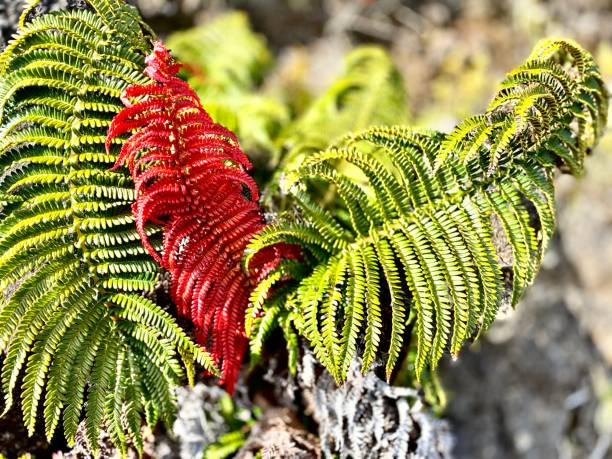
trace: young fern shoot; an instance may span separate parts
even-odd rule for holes
[[[109,130],[106,144],[108,149],[116,137],[130,131],[135,131],[123,146],[114,168],[126,164],[134,180],[137,201],[132,206],[138,232],[145,248],[171,275],[171,294],[179,313],[193,322],[198,340],[209,351],[221,367],[222,380],[228,391],[232,392],[248,341],[244,329],[245,312],[252,287],[259,278],[264,277],[279,264],[281,257],[292,258],[298,255],[294,249],[282,244],[259,253],[248,274],[244,271],[242,260],[244,249],[254,235],[266,226],[258,205],[259,192],[254,180],[247,174],[250,164],[233,133],[213,121],[204,110],[198,97],[189,85],[176,76],[179,67],[161,42],[156,42],[153,53],[146,58],[145,73],[153,82],[129,86],[121,97],[126,107],[115,117]],[[164,233],[161,254],[148,238],[148,223],[161,225]]]

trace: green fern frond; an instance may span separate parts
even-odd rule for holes
[[[172,317],[144,296],[158,284],[158,267],[146,256],[135,231],[130,205],[135,196],[128,173],[108,171],[116,159],[117,148],[109,156],[105,152],[106,131],[114,115],[123,108],[118,96],[128,84],[146,82],[142,70],[151,39],[136,10],[119,0],[88,0],[91,9],[58,11],[29,20],[27,9],[19,33],[0,56],[0,192],[2,207],[0,218],[0,350],[6,354],[2,367],[2,389],[5,399],[5,412],[12,406],[14,394],[19,388],[24,424],[32,434],[41,411],[47,437],[52,438],[62,418],[66,438],[73,443],[79,423],[85,418],[86,434],[94,448],[101,428],[106,425],[112,438],[124,452],[129,441],[142,449],[141,420],[145,412],[158,413],[167,422],[172,422],[174,397],[173,389],[185,372],[178,359],[183,359],[189,372],[195,362],[214,372],[213,361],[184,334]],[[147,416],[153,422],[158,416]]]
[[[304,147],[319,151],[347,132],[361,130],[373,125],[391,125],[405,122],[408,116],[406,106],[407,98],[402,77],[385,50],[374,46],[363,46],[356,49],[345,57],[344,72],[330,86],[309,108],[304,114],[290,129],[290,133],[285,136],[285,143],[291,151],[297,149],[300,142]],[[284,168],[291,169],[295,163],[290,150],[284,160]]]
[[[246,14],[241,12],[231,12],[217,17],[197,27],[183,31],[172,33],[167,42],[167,46],[179,60],[188,64],[187,72],[190,84],[198,92],[202,92],[212,98],[219,94],[226,95],[234,93],[242,93],[258,85],[262,80],[265,73],[272,63],[273,59],[263,38],[252,31]],[[205,103],[207,98],[201,97]]]
[[[599,73],[589,54],[570,42],[554,41],[541,43],[525,65],[509,74],[486,114],[469,118],[448,135],[399,127],[378,127],[345,137],[337,145],[305,158],[298,168],[285,174],[282,184],[295,209],[280,218],[280,222],[262,231],[250,245],[246,261],[263,248],[283,241],[302,245],[310,274],[280,288],[271,298],[253,297],[253,309],[264,311],[254,329],[257,345],[283,310],[294,317],[293,323],[312,346],[315,355],[339,382],[345,380],[351,361],[360,354],[365,372],[374,361],[384,361],[389,379],[412,334],[417,344],[415,363],[417,378],[429,364],[433,369],[446,351],[456,355],[465,341],[487,330],[504,300],[515,305],[526,287],[533,282],[555,224],[553,181],[554,167],[558,164],[578,174],[584,156],[604,128],[607,98]],[[273,273],[260,284],[266,291],[283,277]],[[511,261],[504,252],[505,243],[510,247]],[[325,199],[318,199],[320,189],[326,190]]]
[[[404,123],[408,120],[407,98],[402,77],[386,51],[376,46],[362,46],[349,53],[345,60],[345,71],[330,86],[297,120],[289,125],[280,137],[282,152],[281,162],[265,193],[267,204],[277,194],[279,185],[284,175],[296,169],[307,156],[325,148],[348,132],[361,130],[374,125],[391,125]]]
[[[576,42],[565,40],[544,40],[535,47],[525,64],[510,72],[490,104],[486,114],[470,118],[459,125],[448,135],[436,160],[436,165],[440,166],[449,155],[457,155],[463,162],[478,156],[488,163],[488,174],[493,174],[503,165],[501,173],[517,158],[536,157],[538,161],[556,164],[574,174],[580,174],[583,168],[584,156],[588,149],[601,135],[606,123],[608,100],[604,83],[591,55],[580,48]]]
[[[236,133],[244,150],[249,152],[249,156],[255,163],[256,167],[254,171],[255,177],[259,182],[264,183],[270,173],[270,167],[277,161],[280,151],[278,140],[283,130],[290,122],[290,115],[288,107],[282,102],[276,98],[265,94],[260,94],[258,90],[252,90],[239,94],[219,95],[215,97],[209,97],[204,89],[197,93],[202,99],[206,110],[214,120]]]

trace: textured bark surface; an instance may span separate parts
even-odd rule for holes
[[[359,459],[392,458],[441,459],[450,458],[453,440],[447,423],[432,416],[415,389],[391,386],[370,371],[365,375],[361,374],[359,362],[353,362],[346,384],[339,387],[327,371],[322,371],[310,352],[305,351],[299,375],[299,384],[308,412],[318,424],[321,449],[325,457],[334,457]]]

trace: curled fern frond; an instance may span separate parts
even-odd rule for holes
[[[300,245],[311,272],[278,289],[275,295],[263,299],[253,296],[253,307],[265,311],[257,337],[268,331],[283,309],[301,335],[308,339],[317,357],[339,383],[343,381],[357,352],[361,356],[365,372],[375,360],[384,360],[389,379],[411,337],[416,341],[416,373],[418,378],[428,364],[434,368],[446,350],[456,355],[464,342],[488,329],[503,301],[515,305],[525,289],[534,279],[555,224],[553,178],[555,165],[559,162],[578,173],[582,158],[605,126],[605,94],[598,72],[588,54],[572,43],[554,42],[541,45],[526,65],[511,73],[494,102],[492,112],[465,120],[449,135],[400,127],[370,129],[344,138],[336,145],[306,158],[298,169],[286,173],[282,185],[293,201],[294,211],[285,215],[279,223],[263,229],[249,246],[247,261],[268,246],[284,242]],[[279,277],[273,270],[262,282],[267,291]],[[562,140],[568,154],[551,149]],[[326,189],[326,200],[317,200],[317,189]],[[563,65],[558,62],[567,52],[573,57]],[[545,75],[534,82],[535,67]]]
[[[250,274],[244,271],[242,265],[243,251],[250,239],[265,226],[258,204],[258,187],[247,172],[251,165],[240,148],[234,134],[212,120],[204,110],[198,97],[189,85],[176,76],[179,66],[159,41],[147,58],[145,74],[151,79],[152,83],[131,85],[124,91],[123,100],[126,106],[114,119],[108,133],[107,148],[111,146],[113,139],[129,131],[136,131],[123,146],[114,169],[126,163],[134,179],[136,198],[133,209],[137,230],[147,251],[171,274],[171,293],[180,314],[191,319],[195,325],[198,341],[208,349],[221,367],[222,381],[231,393],[235,383],[247,343],[244,327],[244,317],[252,282],[277,267],[283,247],[274,247],[259,256]],[[149,222],[161,225],[164,232],[161,255],[148,238]]]
[[[579,47],[577,43],[565,40],[544,40],[536,46],[526,63],[509,73],[489,106],[486,114],[469,118],[459,125],[448,135],[436,160],[439,167],[451,153],[464,161],[476,157],[482,158],[488,165],[487,170],[490,175],[503,165],[510,167],[515,158],[536,157],[538,161],[553,163],[574,174],[581,174],[583,167],[584,157],[588,149],[601,134],[606,125],[608,100],[604,83],[591,55]]]
[[[21,30],[0,56],[0,255],[0,349],[5,355],[2,365],[2,389],[8,411],[19,385],[24,422],[31,434],[41,418],[48,438],[52,438],[61,420],[66,438],[72,443],[83,416],[90,444],[95,448],[99,431],[103,425],[124,452],[128,441],[142,449],[141,420],[145,416],[153,425],[160,418],[171,424],[174,413],[174,387],[197,363],[215,372],[213,359],[186,336],[170,315],[147,298],[158,282],[158,268],[141,246],[129,206],[136,197],[129,174],[107,170],[116,160],[116,147],[104,152],[106,131],[113,117],[121,108],[120,95],[127,85],[147,81],[141,71],[151,38],[134,8],[118,0],[88,0],[88,9],[58,11],[29,20],[25,13]]]

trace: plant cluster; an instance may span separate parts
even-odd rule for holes
[[[502,302],[515,305],[536,275],[555,226],[554,170],[578,174],[606,124],[607,94],[592,56],[570,40],[547,40],[538,44],[525,63],[507,75],[485,113],[468,118],[448,134],[406,127],[407,107],[402,78],[383,49],[363,46],[348,57],[345,74],[304,111],[285,104],[258,88],[271,58],[260,40],[249,31],[239,15],[194,32],[215,52],[200,54],[189,34],[168,40],[188,62],[183,74],[203,99],[178,74],[180,66],[132,8],[121,0],[86,0],[86,7],[35,16],[36,0],[29,0],[17,34],[0,56],[0,349],[4,354],[1,373],[6,412],[19,392],[24,422],[32,434],[40,412],[50,439],[62,421],[66,438],[72,443],[82,418],[90,444],[95,446],[102,426],[125,454],[130,444],[142,451],[141,423],[173,422],[176,386],[185,375],[192,381],[197,365],[219,377],[231,393],[249,342],[252,362],[261,359],[267,336],[280,327],[289,348],[289,368],[295,373],[302,338],[338,383],[342,383],[359,355],[364,374],[375,362],[384,364],[389,381],[409,349],[415,349],[414,372],[416,378],[435,366],[447,350],[455,356],[467,340],[477,338],[491,325]],[[248,173],[251,164],[239,145],[248,145],[275,168],[270,179],[258,174],[259,186]],[[153,300],[163,270],[169,272],[173,310],[167,311]],[[240,31],[221,53],[216,44],[220,31],[233,27]],[[198,345],[175,321],[175,312],[191,320]],[[508,244],[510,255],[500,253],[497,238]],[[229,119],[236,135],[218,122]],[[263,209],[277,214],[266,223]],[[241,51],[241,39],[251,43]]]
[[[480,335],[492,322],[503,299],[506,282],[511,283],[511,303],[514,307],[526,287],[533,282],[555,225],[553,173],[556,166],[575,174],[581,173],[584,157],[606,125],[607,95],[597,69],[589,55],[572,42],[546,41],[537,46],[526,63],[509,74],[485,114],[468,118],[448,134],[402,127],[376,127],[349,134],[325,150],[308,156],[299,167],[285,172],[282,187],[291,196],[293,208],[276,223],[260,232],[248,248],[247,262],[262,249],[284,241],[302,246],[311,271],[268,299],[267,290],[289,273],[283,264],[269,274],[253,297],[250,315],[287,315],[337,381],[342,383],[359,347],[364,371],[379,357],[385,357],[388,380],[408,339],[414,335],[417,347],[416,370],[417,378],[427,364],[434,368],[446,349],[456,356],[466,339]],[[493,243],[495,221],[510,243],[513,261],[510,272],[505,273]],[[325,202],[319,197],[320,184],[325,183]]]

